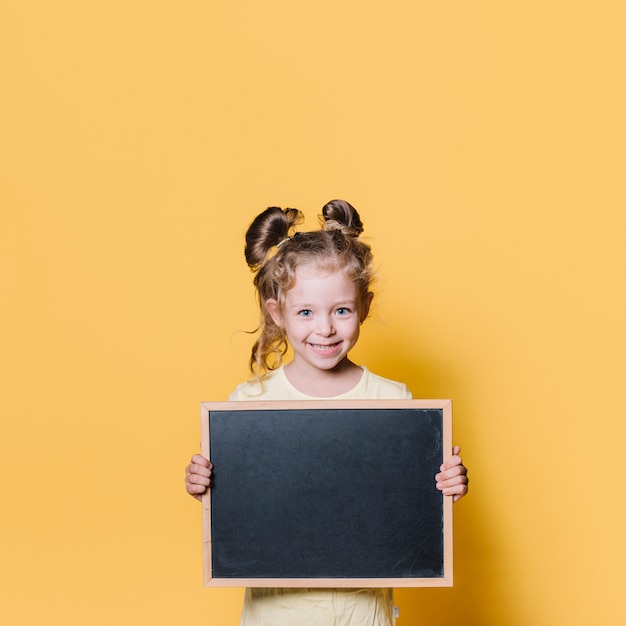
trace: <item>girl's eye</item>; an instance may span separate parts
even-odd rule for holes
[[[337,309],[336,313],[339,315],[346,315],[350,313],[350,311],[349,309],[345,307],[340,307],[342,308]]]
[[[299,311],[299,315],[304,317],[308,317],[312,315],[312,311],[307,309],[305,309]]]

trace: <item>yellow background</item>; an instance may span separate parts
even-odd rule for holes
[[[624,7],[622,2],[512,1],[264,2],[4,0],[0,9],[0,190],[1,406],[0,624],[13,625],[237,625],[242,591],[202,588],[200,506],[183,492],[183,467],[199,444],[199,402],[223,399],[246,374],[251,329],[258,319],[250,275],[243,261],[243,234],[249,221],[267,205],[303,208],[312,229],[321,204],[334,197],[346,198],[360,210],[379,268],[375,305],[354,357],[381,375],[406,381],[416,397],[452,397],[455,408],[455,441],[462,445],[472,481],[470,496],[455,506],[455,588],[398,591],[402,624],[485,626],[625,625],[624,446],[625,441]]]

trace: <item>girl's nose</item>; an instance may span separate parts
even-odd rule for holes
[[[323,318],[319,318],[318,331],[319,336],[327,337],[333,335],[335,331],[330,317],[325,317]]]

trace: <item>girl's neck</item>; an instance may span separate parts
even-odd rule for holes
[[[363,374],[362,368],[353,363],[346,357],[334,368],[330,370],[324,370],[313,367],[307,367],[295,360],[285,365],[284,371],[290,383],[299,391],[307,395],[321,398],[338,396],[348,392],[358,384]]]

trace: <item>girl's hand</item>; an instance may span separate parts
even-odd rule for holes
[[[453,449],[453,456],[442,464],[440,468],[441,471],[435,477],[436,483],[436,487],[445,495],[453,497],[454,503],[467,494],[469,479],[467,476],[467,468],[464,466],[460,457],[460,447],[456,446]]]
[[[197,454],[192,456],[190,464],[185,468],[185,483],[187,492],[200,501],[202,496],[212,485],[212,472],[213,466],[211,462],[203,456]]]

